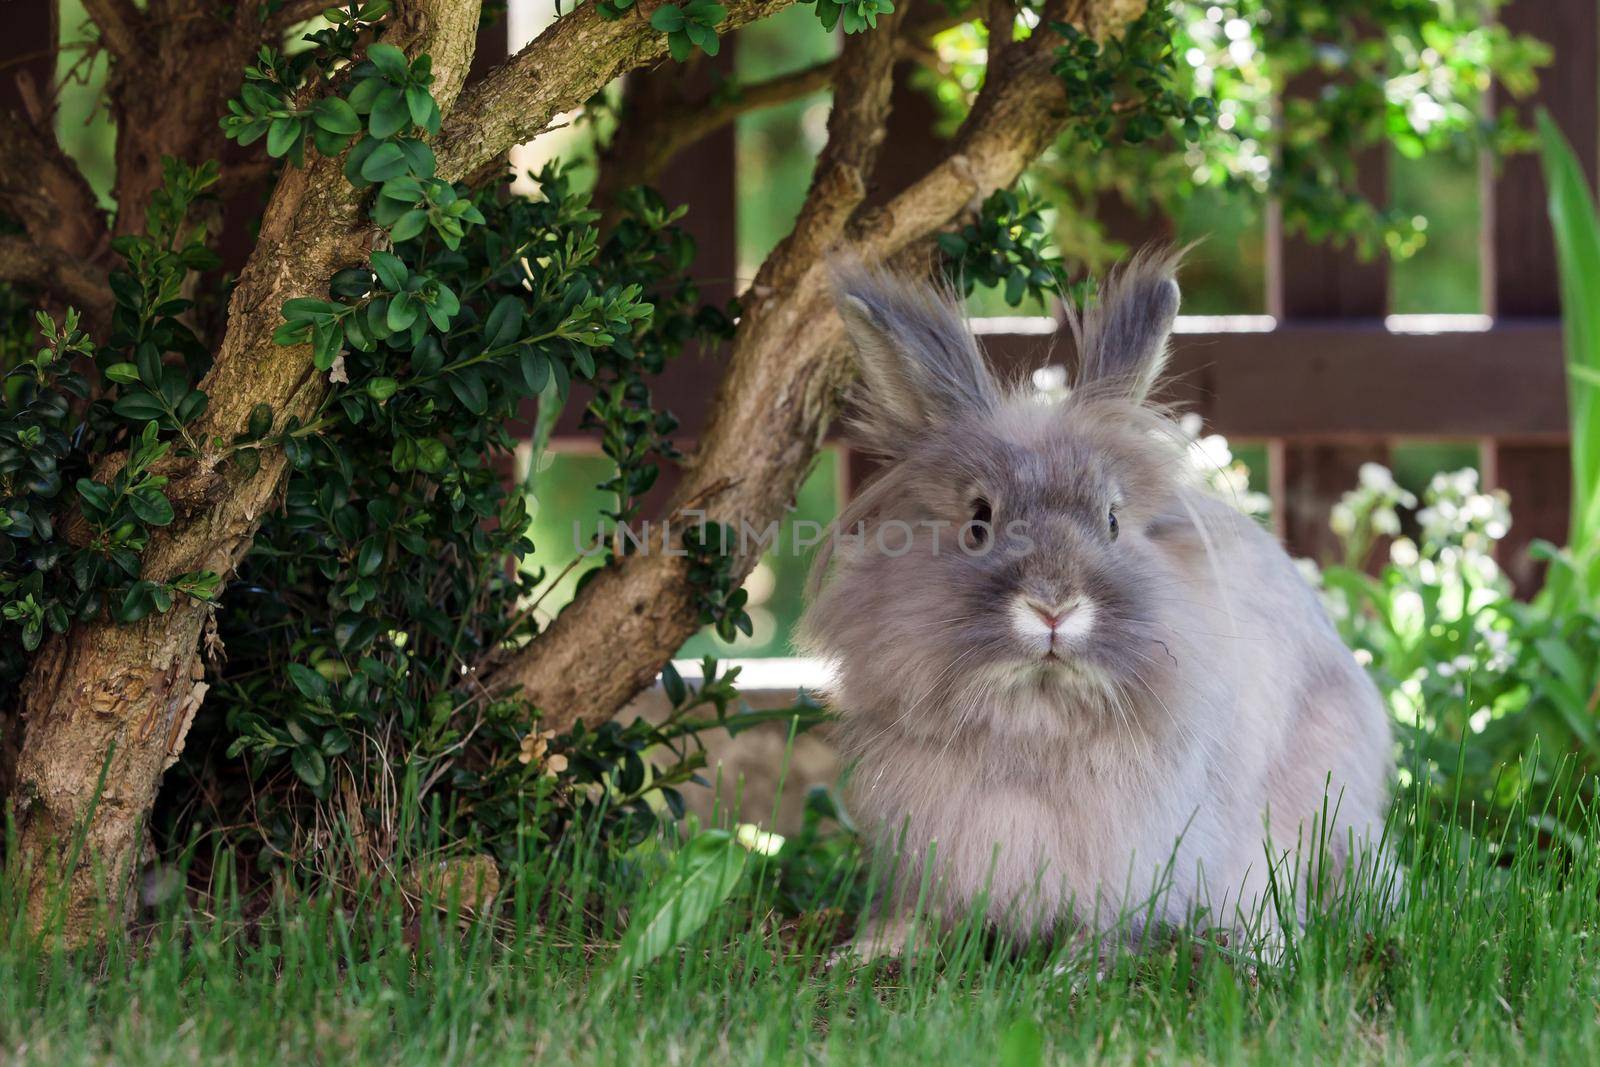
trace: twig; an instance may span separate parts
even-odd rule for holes
[[[842,57],[836,57],[747,85],[720,88],[709,95],[664,102],[654,101],[627,114],[602,158],[599,181],[593,198],[609,222],[617,209],[616,195],[627,188],[655,183],[671,161],[688,148],[746,114],[796,100],[832,86]],[[900,34],[894,37],[897,57],[929,65],[936,59],[927,43],[932,37],[969,19],[968,13],[953,13],[939,4],[912,10]]]
[[[129,0],[83,0],[84,11],[99,29],[101,38],[109,52],[117,59],[124,62],[133,62],[140,51],[139,38],[145,27],[145,15]]]

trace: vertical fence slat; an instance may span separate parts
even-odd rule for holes
[[[1382,317],[1388,308],[1388,265],[1381,255],[1363,262],[1352,248],[1318,244],[1285,233],[1280,207],[1272,204],[1267,220],[1267,308],[1281,323]],[[1292,553],[1324,562],[1338,558],[1338,544],[1328,525],[1332,509],[1344,493],[1354,487],[1362,463],[1388,461],[1388,450],[1384,440],[1345,441],[1277,441],[1271,443],[1273,502],[1277,529]],[[1359,189],[1379,205],[1388,199],[1387,153],[1380,148],[1365,152],[1356,160]],[[1286,92],[1304,98],[1319,92],[1325,83],[1320,76],[1291,79]],[[1284,403],[1315,403],[1314,398],[1284,398]]]
[[[1553,317],[1561,313],[1553,236],[1546,212],[1546,192],[1537,155],[1529,153],[1505,160],[1498,176],[1491,176],[1484,211],[1489,258],[1484,267],[1486,309],[1498,318]],[[1568,137],[1591,183],[1595,180],[1600,136],[1600,87],[1595,74],[1600,58],[1600,13],[1594,0],[1515,0],[1501,9],[1501,19],[1510,31],[1529,34],[1553,46],[1553,63],[1540,72],[1540,87],[1532,100],[1517,104],[1498,88],[1493,95],[1494,108],[1514,108],[1530,124],[1535,106],[1545,106]],[[1500,561],[1521,593],[1532,593],[1541,581],[1540,568],[1527,556],[1528,545],[1537,538],[1563,543],[1567,532],[1570,502],[1570,453],[1564,443],[1500,441],[1491,444],[1482,458],[1486,482],[1510,492],[1513,521],[1511,532],[1501,546]]]
[[[653,185],[667,203],[688,208],[677,224],[695,241],[696,253],[691,271],[698,284],[700,302],[722,307],[738,292],[736,125],[729,123],[674,157]],[[710,397],[722,379],[728,355],[725,345],[690,345],[651,382],[654,407],[676,413],[683,420],[672,441],[686,451],[693,447],[711,407]],[[624,92],[624,117],[628,99],[669,106],[708,97],[721,79],[732,78],[738,44],[737,35],[724,38],[718,57],[698,56],[687,64],[669,64],[628,74]],[[582,428],[582,414],[594,392],[587,386],[576,383],[555,427],[558,452],[586,451],[581,442],[599,443],[597,431]],[[679,481],[680,467],[664,461],[657,481],[641,502],[641,518],[659,515]],[[535,407],[530,401],[523,406],[530,425]]]
[[[695,241],[696,251],[693,273],[700,285],[700,301],[721,307],[742,288],[738,283],[736,125],[731,122],[674,158],[656,185],[666,201],[689,208],[679,224]],[[726,346],[690,346],[666,368],[653,387],[657,407],[671,411],[710,414],[710,397],[722,379],[728,356]],[[733,77],[737,37],[725,38],[717,58],[700,60],[688,74],[692,91],[710,90],[716,79]],[[673,464],[662,464],[659,481],[645,499],[643,514],[652,515],[663,508],[679,480],[680,468]],[[677,81],[686,77],[682,68],[669,65],[641,75],[635,91],[648,92],[663,79]],[[677,436],[681,446],[689,447],[704,427],[686,420]]]

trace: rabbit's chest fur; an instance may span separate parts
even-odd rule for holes
[[[1261,793],[1265,783],[1222,775],[1214,753],[1172,737],[1089,734],[1019,746],[1010,736],[976,732],[947,746],[904,737],[863,758],[852,789],[852,804],[877,831],[879,846],[898,850],[908,871],[920,876],[920,861],[932,854],[939,883],[940,910],[957,919],[982,899],[994,919],[1023,931],[1076,922],[1110,926],[1125,912],[1143,912],[1158,888],[1157,917],[1175,920],[1194,903],[1201,868],[1220,874],[1238,865],[1238,836],[1229,826]],[[1032,708],[1021,702],[1015,709],[1022,721],[1059,713],[1059,708]]]

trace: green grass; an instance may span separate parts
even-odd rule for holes
[[[1579,845],[1559,863],[1542,858],[1535,826],[1548,812],[1521,812],[1504,847],[1421,816],[1407,797],[1397,805],[1409,899],[1384,918],[1374,894],[1347,893],[1292,939],[1281,963],[1264,963],[1185,931],[1097,968],[1061,949],[1009,955],[968,930],[910,965],[824,966],[835,932],[827,912],[777,910],[774,884],[751,864],[739,891],[706,925],[602,1000],[589,992],[613,958],[631,898],[660,880],[649,851],[602,879],[592,844],[571,841],[508,869],[495,918],[463,922],[439,910],[411,911],[388,881],[369,891],[280,892],[266,913],[252,918],[221,876],[205,912],[184,904],[99,955],[45,952],[22,935],[12,889],[0,901],[0,1062],[36,1064],[245,1062],[304,1063],[805,1063],[1023,1064],[1092,1058],[1104,1062],[1600,1062],[1600,953],[1600,856],[1593,817],[1579,817]]]

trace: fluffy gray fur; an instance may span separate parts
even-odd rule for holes
[[[855,764],[849,803],[881,852],[900,855],[899,893],[890,894],[865,937],[875,949],[892,948],[894,917],[931,873],[935,912],[954,919],[981,905],[1001,928],[1021,938],[1141,920],[1179,921],[1208,908],[1212,921],[1237,922],[1261,908],[1271,861],[1293,863],[1317,837],[1320,864],[1337,877],[1359,845],[1377,840],[1386,806],[1392,743],[1381,697],[1335,632],[1314,593],[1275,539],[1192,478],[1181,433],[1147,398],[1163,364],[1178,299],[1173,254],[1139,256],[1112,279],[1078,327],[1080,358],[1070,397],[1057,403],[996,381],[954,299],[925,285],[854,267],[838,274],[838,300],[862,367],[858,434],[890,459],[885,471],[845,509],[836,550],[820,562],[800,640],[834,672],[829,698],[841,717],[840,736]],[[968,525],[982,500],[993,514],[987,536]]]

